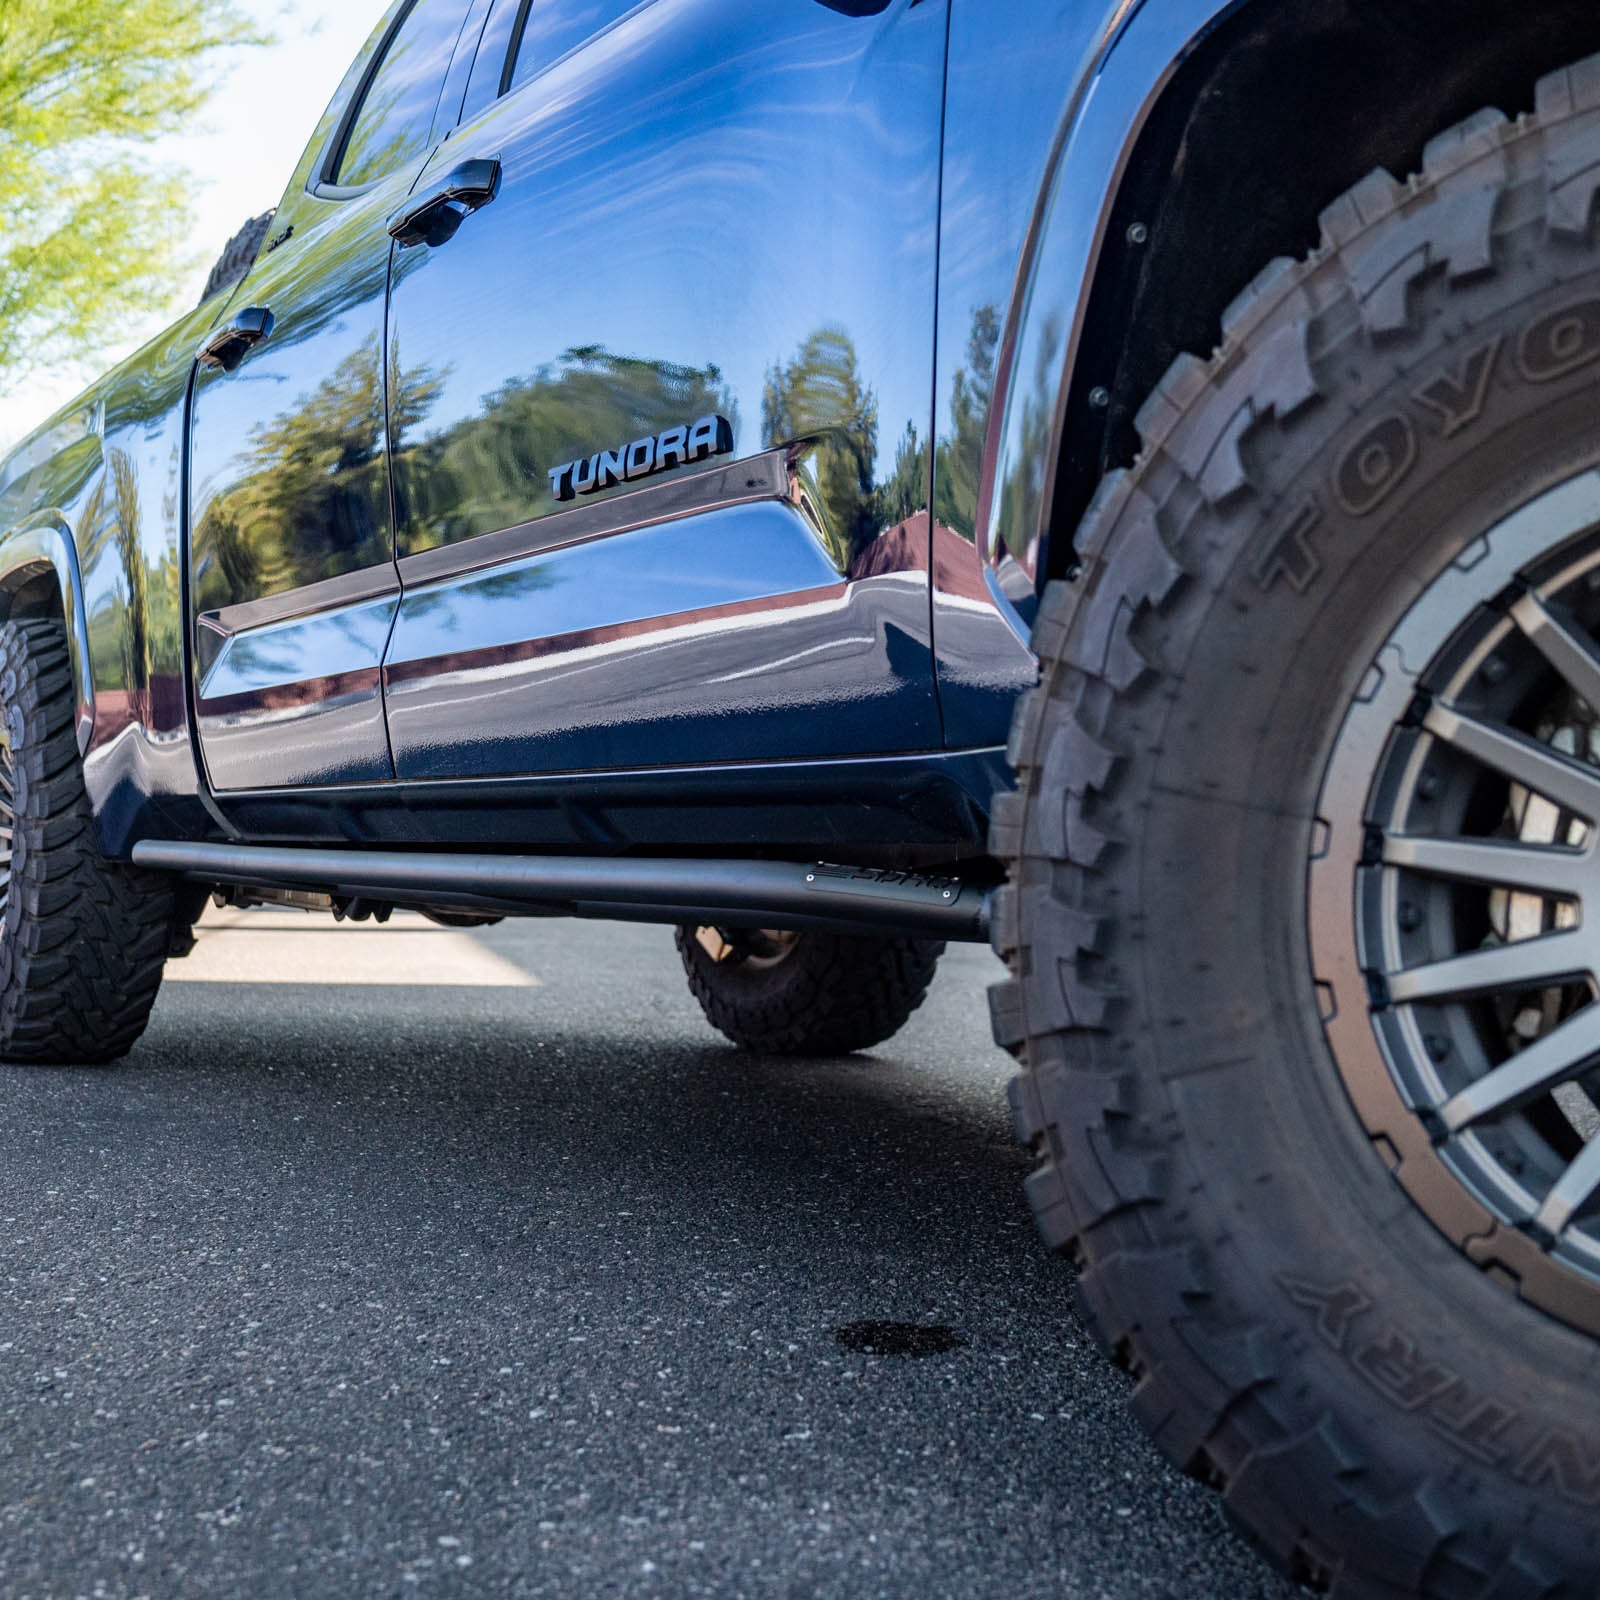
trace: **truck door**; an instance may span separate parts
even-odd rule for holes
[[[809,0],[497,0],[478,50],[461,126],[436,152],[413,197],[437,203],[394,259],[390,308],[390,416],[402,597],[384,670],[389,727],[397,775],[423,779],[915,751],[941,744],[929,643],[928,460],[945,6],[920,0],[841,5]]]
[[[380,664],[398,596],[385,450],[384,315],[391,240],[386,227],[432,147],[435,115],[469,0],[406,0],[392,9],[354,69],[273,224],[273,240],[226,307],[197,372],[190,424],[190,587],[198,735],[210,784],[222,791],[393,777],[380,700]]]

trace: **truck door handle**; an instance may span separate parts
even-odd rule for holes
[[[228,324],[212,332],[199,347],[198,358],[203,366],[232,373],[250,350],[269,337],[275,324],[270,308],[252,307],[240,311]]]
[[[446,177],[442,186],[424,198],[412,201],[392,216],[387,225],[389,234],[403,247],[421,244],[437,245],[449,241],[466,216],[493,200],[499,189],[502,163],[496,158],[476,158],[460,162]]]

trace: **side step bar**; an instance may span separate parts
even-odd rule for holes
[[[288,848],[191,842],[143,841],[133,849],[133,862],[219,885],[320,891],[339,897],[411,906],[642,921],[904,935],[981,943],[988,935],[989,891],[956,879],[911,873],[762,861],[714,861],[612,857],[525,857],[452,853]]]

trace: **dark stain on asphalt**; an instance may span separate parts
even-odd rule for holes
[[[834,1331],[836,1339],[845,1348],[861,1354],[918,1358],[946,1354],[965,1346],[968,1341],[947,1325],[907,1323],[887,1321],[861,1321],[842,1326]]]

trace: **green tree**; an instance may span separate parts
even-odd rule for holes
[[[141,146],[189,125],[214,87],[215,53],[226,45],[261,41],[228,0],[0,0],[0,217],[0,375],[12,380],[41,364],[88,358],[116,338],[126,316],[143,316],[171,301],[190,217],[178,176],[154,166]]]

